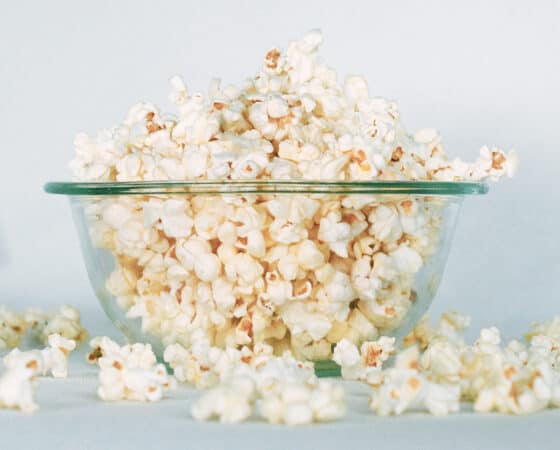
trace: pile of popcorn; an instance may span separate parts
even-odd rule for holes
[[[83,202],[93,246],[112,253],[117,264],[105,287],[129,318],[140,318],[143,332],[160,338],[164,345],[179,343],[189,349],[201,331],[213,346],[238,348],[259,344],[270,344],[277,356],[290,348],[296,358],[311,360],[330,359],[333,346],[344,338],[357,344],[399,327],[416,299],[415,278],[437,249],[444,220],[445,200],[432,197],[416,197],[330,194],[326,195],[217,194],[213,195],[148,195],[89,198]],[[454,181],[496,179],[514,174],[518,162],[514,153],[484,147],[473,164],[447,158],[437,132],[427,128],[411,134],[404,129],[396,103],[370,95],[367,83],[361,76],[349,76],[340,84],[335,71],[325,65],[317,54],[323,35],[314,30],[282,50],[273,47],[266,54],[260,71],[240,86],[222,86],[218,80],[212,81],[208,96],[189,92],[180,77],[173,77],[171,99],[177,110],[175,115],[166,114],[150,103],[136,104],[122,123],[93,137],[81,133],[75,140],[76,156],[71,165],[75,180],[93,182],[173,180],[186,181],[319,180],[324,181],[417,180]]]
[[[165,391],[175,388],[175,379],[168,376],[166,368],[163,364],[157,364],[156,358],[149,344],[136,343],[120,346],[107,337],[96,337],[89,343],[93,350],[88,356],[88,362],[97,363],[100,369],[98,395],[104,401],[128,400],[153,402],[161,399]]]
[[[248,418],[254,413],[254,406],[258,401],[260,405],[259,411],[261,416],[271,423],[281,423],[292,425],[334,420],[343,416],[346,408],[343,388],[329,381],[316,378],[312,362],[297,361],[288,349],[280,356],[274,356],[272,346],[265,344],[255,344],[252,348],[244,346],[239,350],[231,347],[224,349],[213,347],[203,333],[199,333],[189,351],[179,344],[173,344],[167,347],[164,354],[164,359],[173,369],[175,377],[182,382],[186,382],[196,387],[210,389],[193,405],[192,416],[199,420],[217,418],[222,422],[238,422]]]

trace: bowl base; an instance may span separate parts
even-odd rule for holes
[[[339,365],[335,362],[331,360],[321,360],[314,362],[314,367],[315,373],[319,378],[330,377],[341,377],[341,369]]]

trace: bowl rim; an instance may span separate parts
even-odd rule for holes
[[[290,193],[315,194],[405,194],[447,196],[479,195],[488,193],[489,188],[486,182],[422,181],[318,181],[300,180],[296,181],[242,180],[201,180],[199,181],[146,181],[112,182],[47,182],[44,186],[44,191],[50,194],[74,196],[150,195],[167,194],[235,194]]]

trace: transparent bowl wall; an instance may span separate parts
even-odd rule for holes
[[[333,209],[352,223],[352,213],[341,205],[353,205],[355,210],[365,215],[368,227],[349,242],[347,259],[338,256],[316,235],[321,213],[306,221],[307,236],[322,249],[326,261],[333,262],[338,270],[348,272],[353,288],[355,281],[351,269],[360,252],[355,252],[354,243],[364,236],[372,236],[376,242],[372,246],[375,253],[382,252],[389,254],[402,244],[414,249],[421,256],[422,264],[415,273],[395,275],[409,281],[392,281],[400,278],[375,277],[382,283],[369,293],[362,285],[349,303],[349,309],[358,308],[376,327],[380,334],[401,338],[408,334],[431,304],[441,280],[461,203],[466,194],[486,193],[487,185],[474,183],[415,183],[406,182],[380,183],[318,183],[296,184],[287,183],[245,184],[241,183],[208,185],[180,183],[114,183],[110,186],[99,184],[62,183],[47,185],[46,191],[68,194],[89,278],[102,307],[108,316],[130,342],[150,342],[160,357],[166,344],[177,340],[188,345],[188,335],[181,336],[181,328],[170,320],[166,330],[151,328],[145,319],[129,317],[126,306],[120,305],[107,287],[107,283],[117,265],[117,258],[122,259],[122,246],[99,244],[99,238],[92,239],[102,221],[104,209],[112,205],[125,203],[132,206],[137,218],[144,217],[144,205],[151,199],[165,200],[172,199],[186,200],[190,204],[210,203],[223,201],[244,207],[248,205],[259,211],[266,211],[265,202],[278,199],[298,205],[306,199],[316,200],[321,204],[332,201]],[[380,244],[373,227],[375,221],[371,212],[386,206],[400,214],[392,226],[402,228],[407,219],[404,214],[403,205],[422,213],[420,231],[404,232],[395,240]],[[313,281],[313,293],[303,302],[328,308],[324,294],[320,299],[313,297],[323,285],[316,280],[311,272],[299,269],[300,287],[308,278]],[[282,340],[268,338],[266,342],[275,345],[280,351],[290,347],[294,341],[289,328]],[[336,367],[327,357],[314,358],[320,373],[330,374]],[[333,348],[337,340],[337,333],[333,332],[321,339],[323,348]],[[250,310],[258,307],[259,292],[243,297]],[[143,277],[142,267],[134,257],[126,257],[127,261],[134,266],[135,276],[139,279]],[[166,235],[163,229],[158,229],[158,235],[169,242],[170,246],[182,241]],[[299,358],[305,358],[307,353],[296,338],[297,346],[293,348]],[[274,264],[255,258],[263,267],[263,274],[274,269]],[[294,300],[286,299],[284,305],[277,307],[273,317],[281,315],[282,308]],[[265,235],[273,218],[266,212]],[[382,314],[372,313],[369,306],[384,308]],[[164,280],[157,289],[164,293],[168,288]],[[212,252],[220,243],[219,239],[212,238]],[[387,319],[382,316],[396,307],[397,311]],[[150,226],[143,225],[146,232],[152,227],[161,228],[160,222]],[[229,323],[238,323],[242,318],[228,319]],[[118,230],[108,231],[115,240]],[[150,295],[134,291],[133,296]],[[253,334],[250,345],[259,338]],[[226,277],[224,265],[220,276]],[[219,345],[224,345],[224,338],[219,338]],[[399,295],[386,294],[398,290]],[[351,332],[353,339],[357,339],[356,333]]]

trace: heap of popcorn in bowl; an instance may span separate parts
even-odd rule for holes
[[[155,337],[165,345],[177,343],[190,347],[196,337],[223,348],[266,343],[273,346],[277,355],[289,348],[297,358],[312,360],[331,359],[333,345],[345,338],[358,343],[398,329],[415,305],[425,307],[429,304],[414,286],[417,276],[437,252],[452,202],[437,196],[324,194],[225,194],[144,195],[98,196],[75,204],[87,223],[92,248],[107,251],[116,262],[102,287],[126,313],[126,318],[140,320],[142,333]],[[170,116],[147,102],[133,106],[124,122],[95,136],[79,135],[75,140],[76,156],[71,165],[76,182],[102,182],[284,182],[445,181],[477,181],[513,175],[517,161],[514,153],[484,147],[475,163],[448,160],[436,131],[423,129],[412,135],[404,130],[396,103],[370,96],[365,79],[349,75],[341,85],[334,71],[321,62],[317,53],[323,38],[319,32],[310,32],[300,41],[292,42],[284,53],[275,47],[266,53],[261,70],[240,86],[224,86],[213,80],[208,96],[189,92],[180,77],[173,78],[171,99],[178,110]]]
[[[340,187],[339,191],[306,192],[283,195],[268,191],[189,194],[140,191],[133,195],[94,195],[73,199],[75,210],[83,216],[89,247],[108,255],[112,265],[102,280],[102,288],[125,320],[137,321],[141,334],[132,334],[137,342],[122,346],[106,337],[93,338],[88,360],[100,367],[98,396],[105,401],[130,400],[153,402],[171,394],[179,381],[207,390],[190,408],[195,419],[237,422],[259,415],[269,422],[295,425],[342,418],[347,407],[342,382],[317,378],[311,361],[332,360],[340,367],[342,378],[370,385],[370,408],[379,415],[398,414],[415,408],[439,415],[459,411],[461,401],[473,402],[475,410],[522,414],[560,405],[559,318],[531,328],[528,345],[515,340],[503,347],[498,329],[484,329],[474,344],[466,344],[461,333],[470,320],[459,313],[446,313],[435,326],[423,318],[402,341],[393,337],[403,324],[414,325],[409,319],[424,294],[415,283],[437,253],[452,201],[444,196],[364,193],[356,196],[346,192],[354,182],[431,182],[476,183],[513,176],[518,165],[515,153],[484,146],[474,163],[448,159],[435,129],[406,132],[395,102],[371,96],[365,79],[351,75],[339,83],[336,72],[324,64],[317,54],[323,35],[313,30],[283,50],[274,47],[266,52],[261,69],[238,87],[213,80],[207,96],[189,91],[180,77],[171,78],[171,100],[177,111],[168,115],[149,102],[134,105],[123,122],[94,136],[80,134],[75,139],[76,155],[71,164],[75,183],[147,185],[153,182],[236,184],[314,183]],[[174,374],[168,374],[147,341],[160,344],[159,355]],[[60,340],[47,336],[46,342],[61,346]]]

